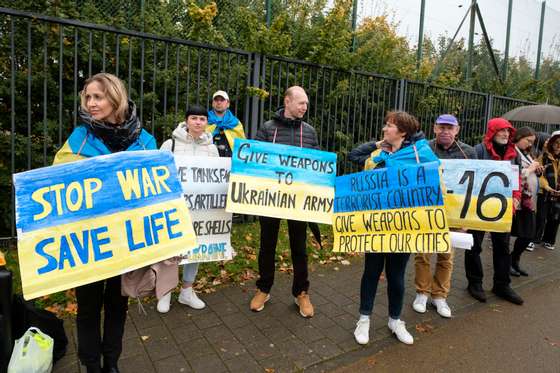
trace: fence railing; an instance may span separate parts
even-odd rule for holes
[[[0,9],[0,144],[0,195],[0,209],[11,214],[3,214],[0,223],[0,237],[15,237],[13,191],[11,177],[15,173],[51,164],[54,155],[77,124],[78,94],[86,78],[100,71],[113,73],[124,80],[144,125],[160,143],[168,137],[177,123],[183,119],[186,108],[194,103],[210,106],[212,92],[219,89],[226,90],[231,98],[231,109],[243,121],[247,135],[254,137],[258,128],[282,104],[284,91],[291,85],[301,85],[309,95],[309,108],[305,119],[316,128],[321,148],[338,153],[340,174],[355,170],[347,160],[347,154],[356,144],[380,137],[384,116],[391,109],[406,110],[417,116],[427,134],[431,136],[431,125],[440,113],[453,113],[462,123],[462,139],[474,144],[484,134],[486,120],[516,106],[530,103],[525,101],[393,78],[366,72],[348,71],[301,61],[218,47],[182,40],[8,9]]]

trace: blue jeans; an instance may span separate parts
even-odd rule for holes
[[[378,284],[381,273],[385,268],[385,274],[387,282],[387,289],[389,308],[389,316],[393,319],[398,319],[402,310],[404,294],[404,279],[406,267],[410,254],[392,253],[388,253],[376,254],[370,253],[365,255],[365,261],[364,270],[361,281],[360,302],[360,314],[369,316],[372,312]]]
[[[193,283],[196,277],[198,270],[199,263],[189,263],[183,265],[183,274],[182,279],[183,277],[183,282]]]

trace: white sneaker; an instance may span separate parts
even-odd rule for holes
[[[408,332],[405,326],[405,322],[399,319],[395,320],[391,318],[389,318],[388,326],[392,333],[396,335],[397,339],[403,343],[410,345],[414,342],[412,335]]]
[[[160,299],[158,300],[157,305],[157,311],[161,313],[165,313],[169,312],[170,308],[171,296],[171,291],[166,294]]]
[[[556,247],[552,244],[546,243],[544,243],[544,248],[550,250],[554,250],[555,248]]]
[[[450,318],[451,316],[451,310],[446,301],[446,299],[442,298],[433,298],[432,300],[432,304],[436,307],[437,313],[441,316],[446,318]]]
[[[534,251],[535,245],[535,243],[534,242],[530,242],[526,248],[525,250],[530,252]]]
[[[198,310],[205,308],[205,303],[199,299],[192,287],[186,288],[181,288],[180,294],[178,298],[178,302],[185,305]]]
[[[359,319],[356,325],[356,328],[354,332],[355,339],[358,344],[364,345],[368,343],[369,342],[369,338],[370,320],[369,318],[365,319]]]
[[[426,311],[426,306],[428,298],[428,296],[424,294],[418,293],[417,294],[412,306],[415,311],[419,313],[425,313]]]

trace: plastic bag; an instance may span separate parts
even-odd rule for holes
[[[50,373],[52,369],[52,360],[54,343],[53,339],[39,330],[38,328],[30,327],[20,339],[16,340],[8,368],[8,373]]]

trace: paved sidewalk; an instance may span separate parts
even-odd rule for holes
[[[225,287],[212,294],[201,296],[208,306],[205,310],[196,311],[174,302],[170,312],[164,315],[158,314],[153,304],[146,305],[148,316],[140,315],[135,305],[131,305],[125,333],[124,351],[119,365],[122,372],[210,372],[265,372],[324,371],[348,364],[360,356],[368,356],[389,344],[398,343],[387,328],[387,308],[386,285],[384,281],[380,284],[374,308],[373,327],[369,345],[363,347],[354,343],[353,332],[358,313],[359,291],[363,257],[352,258],[350,265],[337,264],[310,268],[310,294],[316,313],[312,319],[302,319],[296,310],[291,293],[291,276],[277,272],[275,285],[265,309],[259,313],[250,312],[248,304],[255,290],[254,282],[241,286]],[[560,249],[549,251],[539,247],[533,252],[525,252],[521,262],[532,276],[511,279],[514,288],[541,281],[560,272]],[[456,253],[452,290],[448,301],[455,315],[460,316],[479,303],[467,295],[462,253],[459,249]],[[402,317],[415,338],[419,336],[414,325],[423,322],[454,322],[441,319],[432,308],[424,315],[416,314],[410,306],[415,294],[413,282],[414,265],[412,256],[407,271],[407,286]],[[54,373],[69,373],[80,372],[76,354],[76,334],[73,321],[67,321],[67,329],[70,340],[68,354],[54,366]],[[487,249],[482,253],[485,273],[484,288],[490,290],[492,283],[492,264],[491,250]],[[497,298],[489,297],[489,303],[495,302]]]

